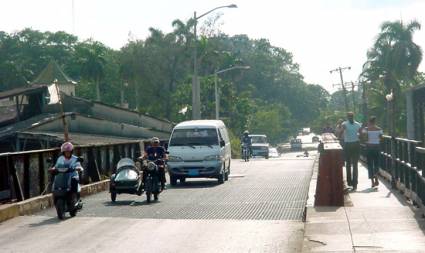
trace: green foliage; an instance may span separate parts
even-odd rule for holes
[[[215,102],[214,75],[215,71],[238,65],[243,66],[250,66],[250,69],[237,69],[220,74],[217,80],[220,93],[220,116],[234,133],[232,144],[234,149],[238,150],[238,135],[247,128],[252,132],[268,134],[271,140],[276,143],[295,133],[297,128],[309,126],[327,106],[329,95],[321,86],[305,84],[299,70],[299,66],[293,60],[292,54],[284,49],[274,46],[266,39],[251,39],[245,35],[229,36],[220,32],[216,25],[218,16],[200,29],[201,35],[195,43],[193,33],[193,19],[186,23],[176,19],[172,24],[174,31],[166,33],[154,28],[149,28],[150,34],[145,40],[131,40],[119,50],[113,50],[95,40],[78,41],[77,37],[62,32],[50,33],[27,29],[11,34],[0,31],[0,90],[27,85],[34,79],[51,58],[55,59],[70,77],[79,82],[76,92],[78,96],[90,99],[102,99],[103,103],[120,104],[120,91],[124,92],[125,101],[133,109],[177,122],[191,119],[193,56],[193,49],[196,45],[198,51],[199,75],[203,118],[215,118]],[[187,107],[186,114],[178,112]]]
[[[367,53],[368,60],[363,67],[362,77],[368,81],[368,99],[373,113],[381,118],[381,122],[385,122],[382,115],[387,115],[386,107],[386,103],[384,99],[385,95],[393,92],[394,96],[394,109],[393,116],[395,121],[396,131],[400,134],[405,134],[405,112],[405,107],[403,91],[407,88],[416,85],[420,82],[420,75],[417,70],[423,56],[421,48],[413,41],[413,33],[421,28],[421,25],[416,21],[405,23],[401,21],[396,21],[392,22],[384,22],[373,46]],[[383,124],[388,130],[388,125]]]
[[[288,109],[283,106],[279,107],[273,106],[265,106],[257,109],[257,110],[252,116],[249,122],[249,128],[251,133],[262,134],[267,134],[268,138],[271,143],[276,144],[284,138],[285,130],[285,123],[286,119],[290,117],[290,113]]]
[[[241,143],[240,138],[239,136],[234,134],[232,130],[230,130],[229,133],[230,140],[231,144],[232,158],[240,158],[241,156]]]

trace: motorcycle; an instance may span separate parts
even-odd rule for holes
[[[249,161],[250,151],[249,153],[249,148],[247,144],[243,144],[242,147],[242,158],[245,162]]]
[[[118,163],[116,168],[116,172],[111,175],[110,184],[110,189],[109,189],[111,196],[111,201],[115,203],[118,194],[124,194],[122,193],[131,194],[136,194],[140,196],[142,194],[142,190],[141,174],[138,168],[133,160],[129,158],[122,158]]]
[[[159,195],[161,191],[161,176],[160,169],[165,169],[165,164],[163,160],[162,159],[158,159],[155,161],[146,161],[147,163],[144,173],[145,173],[144,190],[146,192],[147,202],[150,203],[153,195],[155,201],[159,200]]]
[[[65,167],[55,168],[53,167],[48,170],[54,176],[52,182],[52,191],[54,203],[56,210],[58,218],[62,220],[65,216],[65,212],[69,212],[70,216],[72,217],[76,216],[77,212],[82,209],[82,203],[77,193],[72,191],[71,186],[72,173],[80,169],[73,167]],[[81,164],[83,161],[83,159],[79,157],[78,160]]]

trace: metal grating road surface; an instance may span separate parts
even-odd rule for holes
[[[116,204],[110,202],[109,194],[105,193],[94,195],[84,199],[84,209],[77,216],[100,217],[122,217],[146,219],[219,219],[246,220],[302,220],[305,205],[313,166],[313,159],[289,159],[282,158],[274,160],[254,160],[247,163],[236,160],[232,161],[232,174],[228,182],[222,185],[217,185],[216,180],[206,179],[189,180],[186,184],[170,188],[160,196],[160,202],[149,204],[145,203],[145,196],[127,195],[118,195]],[[54,209],[49,209],[41,215],[55,216]]]

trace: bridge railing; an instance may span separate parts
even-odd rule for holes
[[[0,202],[20,201],[29,198],[45,194],[50,191],[49,186],[49,176],[48,169],[53,165],[48,161],[51,157],[55,162],[60,153],[60,148],[52,149],[7,153],[0,154]],[[74,155],[75,154],[84,158],[83,166],[85,170],[82,175],[82,183],[85,184],[102,180],[109,177],[113,172],[118,161],[125,156],[134,159],[141,155],[141,151],[145,145],[145,141],[138,140],[130,142],[113,144],[82,146],[75,147]]]
[[[423,143],[419,141],[402,138],[393,138],[390,136],[384,135],[382,139],[381,146],[380,159],[381,169],[387,173],[387,175],[391,175],[393,186],[396,186],[416,203],[419,201],[423,204],[425,204],[425,148],[419,146]],[[366,156],[366,145],[362,145],[362,154],[361,159],[365,162],[367,161]]]

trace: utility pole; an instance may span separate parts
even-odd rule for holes
[[[353,112],[356,113],[356,106],[355,91],[355,87],[359,84],[352,81],[351,82],[347,82],[344,84],[349,85],[351,85],[351,92],[352,98],[353,108]]]
[[[345,85],[343,78],[343,76],[342,71],[346,70],[350,70],[352,68],[349,66],[347,67],[339,67],[335,69],[331,70],[330,69],[330,74],[331,74],[338,71],[339,72],[341,84],[343,92],[345,107],[346,112],[350,111],[349,110],[349,108],[347,98],[347,93]]]

